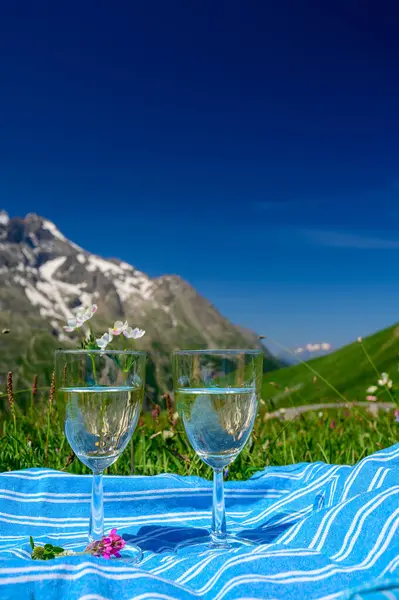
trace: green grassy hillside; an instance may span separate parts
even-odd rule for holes
[[[366,390],[369,386],[375,384],[377,379],[376,373],[366,356],[365,351],[369,354],[378,371],[389,373],[394,382],[399,380],[399,323],[363,339],[362,344],[357,341],[326,356],[312,360],[305,364],[300,364],[284,368],[265,375],[262,398],[267,402],[268,408],[324,402],[343,401],[340,397],[325,383],[310,370],[311,368],[332,384],[348,401],[365,400]],[[384,391],[379,398],[382,401],[391,401],[390,395]]]

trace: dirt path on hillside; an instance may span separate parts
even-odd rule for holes
[[[365,408],[372,414],[377,415],[379,410],[383,410],[387,411],[391,410],[397,406],[393,403],[387,402],[378,402],[374,403],[366,402],[350,402],[346,403],[342,402],[338,402],[334,403],[324,403],[308,405],[304,405],[295,407],[288,407],[282,408],[271,413],[269,413],[269,418],[282,417],[287,420],[291,420],[306,412],[313,411],[322,411],[326,409],[339,408],[350,408],[354,406]]]

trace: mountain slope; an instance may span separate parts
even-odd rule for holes
[[[5,373],[12,368],[17,384],[29,383],[33,374],[39,370],[49,379],[53,349],[72,343],[61,327],[79,305],[95,303],[100,307],[96,320],[100,334],[115,320],[128,318],[130,325],[143,327],[147,333],[137,346],[151,352],[151,368],[149,372],[149,382],[155,392],[170,388],[170,354],[173,349],[219,347],[261,347],[255,334],[234,326],[184,280],[174,275],[151,278],[127,263],[116,259],[106,260],[83,249],[67,239],[53,223],[35,214],[29,214],[24,219],[16,218],[11,219],[2,211],[0,219],[0,330],[8,328],[12,333],[0,335],[0,383],[4,383]],[[277,368],[280,362],[265,350],[265,369]]]
[[[335,387],[349,401],[361,400],[365,401],[366,389],[370,386],[375,384],[378,378],[374,369],[367,358],[360,343],[356,341],[326,356],[309,361],[307,364]],[[263,398],[271,406],[286,406],[324,402],[342,401],[336,393],[318,377],[314,380],[315,375],[303,364],[299,364],[264,375]],[[395,383],[399,380],[398,365],[399,341],[399,323],[363,339],[364,346],[379,372],[388,372]],[[384,392],[380,400],[391,401],[388,393]]]

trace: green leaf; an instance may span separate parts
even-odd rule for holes
[[[30,536],[30,545],[32,549],[33,552],[35,545],[34,547],[34,542],[32,536]]]
[[[39,546],[35,546],[35,547],[31,555],[33,560],[45,560],[43,547]]]
[[[44,545],[44,550],[47,551],[51,551],[53,550],[53,546],[52,544],[48,544],[48,543]]]
[[[54,546],[53,548],[53,552],[57,554],[64,552],[64,549],[60,547]]]

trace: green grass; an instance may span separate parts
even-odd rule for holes
[[[268,414],[261,410],[257,418],[251,439],[237,459],[229,468],[229,479],[245,479],[271,465],[284,465],[292,463],[322,461],[332,463],[353,464],[366,455],[395,443],[398,439],[399,425],[394,419],[393,412],[380,412],[377,417],[371,416],[367,411],[355,408],[349,410],[331,408],[322,412],[310,412],[291,422],[287,422],[282,418],[268,418]],[[5,416],[0,424],[0,470],[4,471],[35,467],[43,467],[66,470],[75,473],[88,473],[88,469],[76,458],[72,460],[70,448],[63,432],[62,417],[56,406],[50,407],[44,395],[40,401],[22,412],[15,403],[15,424],[11,412]],[[203,464],[191,449],[179,420],[174,429],[169,422],[167,412],[162,412],[156,422],[149,413],[142,416],[131,443],[119,459],[108,471],[112,474],[127,475],[131,474],[154,475],[165,472],[171,472],[183,475],[198,475],[211,479],[211,470]],[[164,438],[164,431],[173,431],[173,437]]]
[[[330,355],[306,363],[265,374],[260,409],[250,441],[229,469],[229,479],[244,479],[270,465],[284,465],[292,463],[321,461],[340,464],[353,464],[365,456],[396,443],[399,438],[399,424],[395,421],[393,411],[380,411],[377,416],[364,409],[354,406],[342,410],[334,406],[334,402],[365,400],[365,389],[376,382],[378,372],[388,371],[396,385],[395,376],[398,367],[398,325],[366,338],[362,343],[355,342]],[[63,469],[76,473],[88,473],[87,468],[71,455],[71,451],[63,433],[63,417],[56,404],[50,407],[47,393],[43,392],[33,399],[29,392],[15,394],[15,413],[11,413],[6,396],[0,394],[0,471],[37,467]],[[211,477],[211,472],[192,451],[179,420],[174,427],[168,420],[165,410],[155,421],[149,413],[143,413],[131,443],[117,462],[109,468],[109,473],[124,475],[132,474],[153,475],[165,472]],[[270,418],[270,410],[283,406],[320,403],[331,402],[331,408],[306,413],[291,422],[286,422],[282,416]],[[379,400],[393,401],[389,393],[382,388]],[[43,383],[48,382],[48,372]]]
[[[271,407],[310,404],[327,402],[342,401],[342,397],[321,379],[325,378],[347,401],[364,401],[367,387],[375,383],[377,378],[375,370],[363,351],[367,351],[379,372],[388,372],[395,381],[395,376],[398,371],[399,357],[399,326],[397,324],[364,339],[362,344],[355,342],[327,356],[312,360],[307,363],[284,368],[265,375],[262,393],[263,399],[268,402]],[[379,399],[383,401],[391,401],[389,394],[385,391]]]

